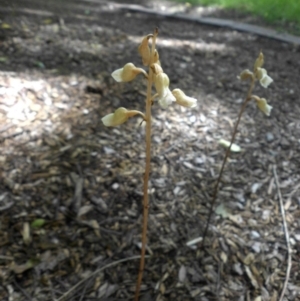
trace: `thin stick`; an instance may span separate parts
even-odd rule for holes
[[[68,291],[58,299],[56,300],[59,301],[63,301],[67,299],[65,298],[68,298],[71,293],[72,293],[85,282],[89,279],[95,276],[105,269],[115,266],[121,263],[133,260],[139,259],[142,256],[133,256],[131,257],[122,259],[108,264],[98,269],[91,274],[86,278],[81,280]]]
[[[135,299],[133,300],[138,301],[145,263],[145,256],[147,237],[148,213],[149,209],[148,192],[148,186],[150,170],[151,154],[151,114],[152,96],[151,98],[153,72],[151,66],[153,62],[154,58],[155,46],[156,42],[156,38],[158,34],[158,29],[156,28],[153,35],[152,40],[151,54],[151,58],[149,66],[148,81],[147,88],[146,111],[146,161],[144,178],[143,197],[143,215],[142,238],[141,256],[138,276],[136,284]]]
[[[18,288],[27,299],[28,301],[32,300],[32,297],[27,293],[25,289],[24,289],[19,285],[15,279],[13,281],[14,285]]]
[[[205,238],[206,238],[210,222],[215,204],[217,198],[219,185],[222,177],[226,162],[229,156],[231,147],[234,142],[237,132],[238,127],[241,119],[241,117],[246,107],[247,103],[251,100],[252,94],[252,92],[254,88],[255,81],[256,80],[252,79],[250,86],[248,90],[247,95],[241,107],[238,117],[238,119],[235,125],[229,147],[227,149],[222,165],[213,194],[212,201],[209,210],[208,218],[207,221],[203,235],[203,239],[202,241],[201,248],[204,248],[205,242]]]
[[[278,195],[281,212],[283,223],[284,230],[287,248],[288,254],[288,258],[286,274],[284,285],[280,296],[279,301],[282,301],[285,294],[290,276],[291,269],[292,265],[292,251],[290,245],[290,241],[288,229],[285,216],[285,212],[283,204],[282,195],[280,189],[278,178],[276,170],[276,165],[274,165],[273,168],[273,172],[277,189],[277,193]]]

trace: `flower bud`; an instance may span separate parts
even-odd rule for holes
[[[172,93],[176,100],[176,103],[182,106],[187,107],[191,107],[191,108],[196,106],[197,104],[197,99],[190,97],[186,95],[185,94],[182,90],[178,89],[174,89],[172,92]]]
[[[271,111],[273,107],[267,104],[267,103],[266,99],[262,98],[259,98],[257,101],[257,105],[258,107],[265,115],[270,116]]]
[[[133,80],[138,74],[143,73],[147,78],[147,73],[141,68],[137,68],[134,64],[130,63],[127,63],[124,67],[116,70],[111,74],[114,79],[118,82],[129,82]]]
[[[158,75],[158,74],[163,72],[163,70],[161,66],[159,65],[161,64],[155,63],[151,65],[151,69],[152,69],[154,75]]]
[[[265,88],[267,88],[273,81],[273,80],[269,75],[268,77],[266,69],[258,67],[255,74],[256,76],[259,80],[261,85]]]
[[[150,63],[151,56],[150,51],[149,44],[148,46],[148,42],[149,38],[153,35],[147,35],[149,36],[145,36],[142,41],[138,48],[138,52],[142,58],[142,61],[144,66],[148,66]]]
[[[254,72],[257,68],[261,68],[263,66],[264,62],[264,56],[262,52],[261,51],[258,57],[255,62],[254,67]]]
[[[152,62],[157,63],[160,65],[159,56],[158,52],[155,48],[154,57],[154,61]]]
[[[122,124],[128,120],[128,118],[132,117],[136,115],[141,115],[145,120],[145,117],[143,113],[139,111],[133,110],[127,110],[127,109],[123,107],[119,107],[114,113],[109,114],[105,116],[101,119],[104,125],[108,127],[111,126],[117,126],[121,124]]]

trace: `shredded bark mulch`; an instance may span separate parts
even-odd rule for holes
[[[145,154],[145,129],[138,117],[119,127],[105,129],[100,118],[121,106],[144,111],[146,84],[142,76],[129,84],[117,84],[110,76],[111,72],[129,62],[142,66],[136,49],[142,37],[159,27],[157,46],[164,71],[169,75],[171,89],[179,88],[198,100],[197,108],[187,109],[175,105],[163,111],[155,102],[153,109],[153,122],[149,228],[146,265],[140,300],[246,300],[278,301],[286,277],[287,261],[287,247],[273,169],[276,167],[282,195],[292,251],[292,266],[284,300],[300,300],[300,103],[300,52],[297,46],[228,29],[206,26],[190,22],[119,10],[111,2],[85,1],[58,1],[18,0],[0,7],[0,169],[1,173],[0,192],[0,299],[13,301],[34,300],[133,300],[141,243],[142,199],[142,184]],[[265,56],[265,67],[274,81],[268,89],[257,86],[254,93],[267,99],[273,109],[270,117],[264,116],[253,103],[248,106],[241,122],[236,141],[243,152],[232,153],[226,167],[204,251],[200,246],[213,191],[225,151],[217,142],[221,139],[230,140],[234,124],[248,85],[236,79],[242,70],[251,68],[261,49]],[[147,3],[148,7],[184,10],[181,4]],[[214,17],[214,11],[207,10],[205,15]],[[186,14],[198,11],[188,8]]]

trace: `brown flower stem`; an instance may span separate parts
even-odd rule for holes
[[[255,82],[255,81],[254,77],[253,77],[245,99],[241,107],[236,124],[235,124],[230,144],[226,151],[223,161],[222,165],[213,194],[211,205],[210,205],[208,217],[203,236],[201,247],[203,250],[205,243],[205,238],[206,238],[210,222],[215,204],[217,198],[219,185],[222,177],[226,162],[229,156],[231,147],[235,140],[235,139],[237,132],[238,127],[243,113],[246,107],[246,106],[251,99],[252,97],[252,92],[254,88]]]
[[[152,82],[153,72],[149,66],[148,81],[147,88],[146,111],[146,161],[144,178],[143,197],[143,217],[142,236],[142,240],[141,255],[140,264],[138,276],[136,284],[135,299],[133,300],[138,301],[139,299],[140,289],[142,281],[143,274],[145,263],[145,256],[147,237],[148,213],[149,209],[148,192],[148,186],[150,170],[151,154],[151,117],[152,95],[151,95],[153,80]],[[158,29],[156,28],[153,35],[152,39],[151,56],[151,61],[149,65],[150,67],[154,60],[154,55],[156,40],[158,33]]]

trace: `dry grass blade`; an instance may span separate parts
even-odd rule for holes
[[[131,257],[122,259],[108,264],[98,269],[91,274],[87,278],[83,279],[80,281],[65,293],[58,299],[56,300],[58,301],[62,301],[67,300],[67,299],[72,293],[89,279],[92,277],[96,276],[97,274],[106,269],[117,265],[121,263],[133,260],[139,259],[142,257],[140,256],[133,256]],[[150,256],[146,256],[144,257],[148,257]]]
[[[282,301],[286,291],[288,282],[289,281],[292,264],[292,257],[290,243],[290,239],[287,225],[285,216],[285,212],[281,193],[277,174],[276,170],[276,166],[274,164],[273,168],[273,172],[277,189],[277,193],[278,195],[281,212],[283,223],[284,230],[286,241],[287,246],[288,254],[287,266],[286,275],[282,291],[280,296],[279,301]]]

